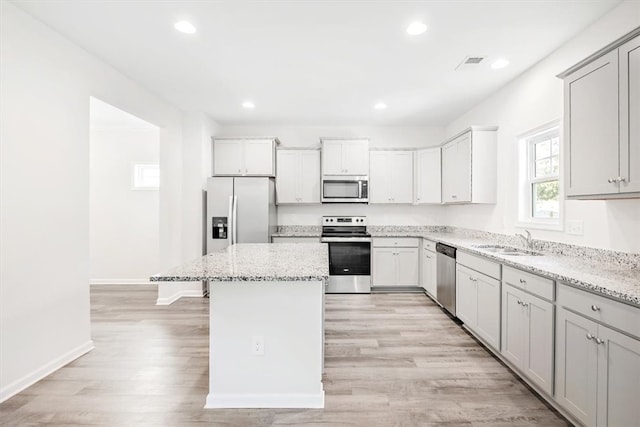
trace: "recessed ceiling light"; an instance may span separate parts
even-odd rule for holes
[[[408,26],[406,30],[408,34],[413,35],[419,35],[423,33],[427,30],[427,26],[424,23],[420,22],[413,22]]]
[[[498,69],[503,68],[509,65],[509,61],[503,58],[499,58],[501,59],[498,59],[491,64],[491,68],[494,69]]]
[[[386,104],[382,102],[379,102],[374,105],[374,108],[378,110],[382,110],[387,108],[387,106]]]
[[[255,104],[253,102],[249,101],[246,101],[242,103],[242,107],[244,107],[246,109],[253,109],[255,108]]]
[[[190,34],[192,34],[196,32],[196,28],[194,25],[187,21],[179,21],[174,24],[174,28],[179,31],[183,33]]]

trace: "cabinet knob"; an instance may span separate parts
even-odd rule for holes
[[[626,179],[622,177],[617,177],[616,179],[616,183],[626,182]]]
[[[457,195],[452,195],[451,197],[454,199],[458,198],[457,197]]]
[[[607,179],[608,183],[612,183],[616,182],[616,179],[615,178],[611,178],[611,177]]]
[[[526,285],[526,280],[522,279],[519,279],[519,282],[524,285],[525,283]]]
[[[586,337],[589,340],[593,340],[595,338],[592,334],[588,333],[587,332]]]
[[[592,305],[591,307],[592,311],[596,312],[599,311],[600,311],[600,307],[599,307],[596,305]]]
[[[240,173],[243,171],[240,169],[238,169],[238,172]]]
[[[604,344],[605,341],[599,338],[595,338],[597,339],[595,340],[598,345],[603,344]]]

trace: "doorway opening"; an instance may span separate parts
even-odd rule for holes
[[[159,271],[159,187],[160,183],[159,164],[160,128],[96,98],[90,97],[90,284],[124,285],[147,284],[149,276]]]

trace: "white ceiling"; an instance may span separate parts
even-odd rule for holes
[[[182,109],[205,112],[222,124],[405,125],[445,125],[548,54],[618,4],[620,0],[389,1],[154,1],[14,0],[17,5],[146,87]],[[467,55],[487,56],[486,60],[474,71],[453,71]],[[404,29],[414,20],[424,21],[430,27],[422,36],[409,36]],[[193,35],[178,33],[172,25],[180,19],[189,19],[199,30]],[[492,70],[489,65],[498,57],[507,57],[512,65],[500,70]],[[253,111],[240,107],[244,100],[252,100],[257,105]],[[372,108],[377,101],[384,101],[389,108],[380,111]]]

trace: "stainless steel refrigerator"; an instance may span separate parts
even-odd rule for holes
[[[275,183],[273,178],[263,177],[210,177],[207,183],[207,253],[217,250],[223,249],[232,244],[239,243],[270,243],[277,224],[275,199]]]

